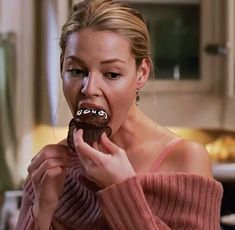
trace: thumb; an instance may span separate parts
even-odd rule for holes
[[[106,151],[107,152],[112,155],[116,154],[116,153],[120,152],[121,148],[119,147],[115,144],[107,137],[106,133],[103,133],[101,137],[100,142],[101,145]]]

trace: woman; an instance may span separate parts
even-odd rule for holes
[[[220,205],[222,194],[222,186],[212,178],[209,156],[203,146],[188,140],[181,139],[171,132],[152,121],[139,109],[135,102],[139,100],[138,92],[147,81],[151,69],[150,46],[149,35],[145,24],[140,14],[116,1],[108,0],[86,0],[74,6],[74,12],[63,27],[60,44],[62,49],[61,58],[61,71],[64,94],[74,117],[79,109],[86,108],[100,108],[106,111],[111,117],[109,125],[113,129],[110,138],[104,133],[98,143],[86,144],[83,139],[83,130],[79,129],[73,133],[75,152],[68,147],[66,141],[53,145],[46,146],[36,155],[28,169],[29,174],[24,186],[24,194],[17,229],[98,229],[119,229],[123,230],[164,229],[219,229]]]

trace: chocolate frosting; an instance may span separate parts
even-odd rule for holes
[[[106,127],[108,124],[110,120],[109,116],[108,115],[104,110],[100,109],[82,109],[78,110],[77,114],[74,119],[75,119],[76,122],[80,122],[78,121],[84,122],[90,125],[97,127]]]

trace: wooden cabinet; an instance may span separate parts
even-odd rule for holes
[[[180,75],[180,69],[173,68],[167,72],[172,73],[171,77],[159,77],[157,76],[160,71],[156,71],[154,80],[150,79],[145,87],[142,91],[142,100],[141,107],[155,120],[165,125],[174,126],[182,126],[200,128],[216,128],[235,129],[235,99],[234,95],[235,61],[234,62],[235,38],[234,34],[235,20],[234,13],[235,9],[233,0],[194,0],[190,1],[178,0],[171,0],[163,1],[159,0],[145,1],[135,1],[127,0],[132,4],[141,10],[146,16],[153,42],[153,55],[156,56],[159,49],[155,50],[154,45],[162,41],[158,37],[161,31],[171,31],[167,26],[171,26],[171,30],[177,30],[177,25],[181,24],[180,30],[185,29],[185,33],[190,30],[186,28],[187,21],[192,20],[199,22],[189,24],[200,27],[191,30],[199,32],[179,44],[179,49],[184,49],[183,43],[198,44],[198,71],[194,72],[191,77]],[[166,20],[164,11],[168,14],[170,19],[175,20],[175,28],[171,23],[165,24],[165,29],[161,29],[158,35],[154,29],[157,28],[156,24]],[[176,45],[177,35],[174,39],[172,32],[167,33],[172,36],[165,36],[164,46],[172,43]],[[156,58],[155,68],[161,68],[161,62],[161,58]],[[172,52],[167,50],[169,56],[175,56],[175,47],[171,46]],[[156,15],[159,7],[161,10],[160,16],[153,16],[154,11]],[[194,10],[189,16],[186,12],[194,6]],[[175,59],[175,66],[180,66],[180,60]],[[189,49],[190,45],[185,44],[185,49]],[[158,65],[158,60],[160,60],[160,64]],[[194,76],[197,72],[198,76]]]
[[[228,48],[228,53],[226,59],[224,63],[224,67],[226,79],[226,91],[224,103],[224,112],[223,116],[224,120],[224,127],[227,129],[231,129],[235,130],[235,2],[232,0],[227,0],[225,20],[225,26],[226,30],[225,34],[225,38]]]
[[[141,97],[140,106],[151,117],[155,120],[164,125],[171,126],[179,126],[196,128],[235,129],[235,125],[234,68],[234,51],[235,47],[234,30],[235,23],[234,12],[234,0],[124,0],[127,2],[140,9],[145,16],[150,30],[152,41],[152,51],[155,64],[155,77],[150,79],[140,93]],[[61,99],[60,106],[57,112],[58,115],[56,123],[64,125],[64,121],[69,121],[70,113],[64,115],[66,103]],[[197,70],[184,70],[180,66],[185,59],[178,56],[182,53],[189,57],[189,66]],[[198,47],[198,52],[192,51],[191,45]],[[191,21],[190,25],[196,28],[189,28],[187,21]],[[60,7],[63,13],[67,7]],[[182,35],[191,32],[190,36]],[[167,55],[169,55],[169,59],[166,59],[165,50]],[[198,66],[195,65],[195,60],[198,60]],[[59,92],[58,97],[64,97]],[[171,31],[176,30],[176,35]],[[160,40],[157,38],[165,35]],[[161,43],[165,38],[165,44]],[[60,12],[59,15],[65,15],[65,14]],[[192,13],[186,12],[190,9]],[[80,1],[74,0],[73,3]],[[168,43],[169,49],[166,47]]]

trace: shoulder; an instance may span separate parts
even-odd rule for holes
[[[190,140],[182,139],[177,143],[174,146],[169,153],[165,163],[166,163],[167,167],[170,171],[177,172],[182,172],[196,174],[207,177],[212,177],[211,163],[209,155],[205,147],[199,143]]]
[[[68,146],[67,141],[67,139],[64,139],[59,142],[58,143],[58,144],[66,146]]]

